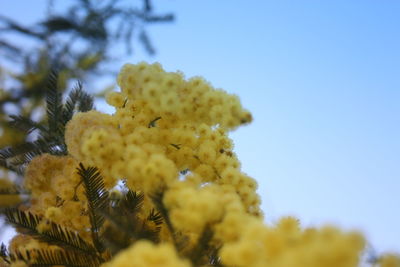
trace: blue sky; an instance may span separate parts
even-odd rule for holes
[[[155,25],[147,28],[158,53],[155,57],[148,57],[138,45],[134,55],[123,62],[159,61],[169,71],[181,70],[188,76],[202,75],[215,86],[239,95],[243,103],[254,115],[254,123],[231,134],[245,172],[257,179],[267,221],[272,222],[283,215],[297,215],[305,226],[334,223],[348,229],[356,228],[363,231],[377,250],[400,250],[400,36],[400,1],[340,0],[336,1],[198,0],[159,0],[153,2],[158,12],[173,11],[177,16],[175,24]],[[42,14],[41,6],[32,7],[32,0],[2,1],[2,8],[20,19],[33,20]],[[122,63],[117,61],[114,68],[119,68]]]

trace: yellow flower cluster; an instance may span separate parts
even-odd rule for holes
[[[228,94],[222,90],[216,90],[208,83],[200,77],[193,78],[186,82],[181,73],[166,73],[159,64],[149,65],[145,63],[141,63],[136,65],[128,64],[124,66],[118,78],[118,83],[122,90],[121,94],[115,93],[109,96],[109,101],[113,106],[122,107],[126,98],[140,102],[142,106],[146,105],[147,112],[160,115],[160,116],[175,120],[180,123],[185,122],[198,125],[204,123],[211,126],[218,124],[226,128],[233,128],[241,124],[252,121],[250,113],[242,108],[238,97]]]
[[[385,254],[380,258],[378,262],[379,262],[379,267],[400,267],[400,255],[398,254]]]
[[[190,267],[191,265],[188,260],[180,259],[176,253],[175,249],[171,244],[167,243],[156,245],[148,241],[138,241],[133,245],[120,253],[109,262],[102,265],[102,267],[133,267],[131,266],[140,267]]]
[[[58,223],[72,229],[76,230],[84,237],[89,237],[89,233],[87,229],[90,225],[88,216],[84,214],[87,209],[86,204],[86,198],[83,186],[77,173],[78,162],[70,156],[55,156],[47,154],[42,154],[31,161],[26,170],[25,175],[24,186],[31,191],[32,200],[31,205],[28,210],[34,213],[44,217],[48,220]],[[40,231],[44,231],[49,227],[45,220],[38,226]]]
[[[335,267],[339,266],[343,267],[358,266],[360,255],[364,247],[364,240],[360,234],[356,233],[344,233],[337,229],[332,227],[326,227],[319,229],[309,229],[301,230],[297,221],[293,218],[288,217],[280,220],[277,225],[272,227],[266,226],[260,221],[249,218],[246,225],[240,225],[236,231],[241,231],[240,237],[235,241],[225,243],[221,250],[220,255],[223,263],[229,266],[257,266],[284,267],[288,266],[295,267]]]
[[[227,186],[211,185],[209,184],[198,188],[193,181],[197,178],[190,176],[188,181],[184,183],[177,183],[167,191],[164,198],[164,202],[169,211],[173,223],[180,231],[197,235],[201,233],[206,225],[214,225],[220,223],[223,219],[225,215],[234,212],[246,216],[245,210],[240,198],[233,187]]]
[[[110,93],[106,100],[117,109],[113,116],[94,111],[77,114],[66,126],[66,141],[69,152],[75,159],[87,165],[98,166],[105,178],[105,183],[108,188],[113,188],[119,179],[126,179],[127,185],[132,189],[151,193],[158,189],[170,187],[180,179],[180,171],[190,171],[191,176],[196,176],[197,186],[208,183],[230,186],[240,197],[248,213],[260,215],[259,198],[255,191],[257,187],[256,182],[240,171],[240,164],[236,156],[232,151],[232,143],[227,135],[227,131],[252,120],[250,113],[242,108],[237,97],[215,89],[201,78],[193,78],[186,81],[180,73],[165,72],[159,64],[140,63],[136,65],[125,64],[118,78],[121,92]]]

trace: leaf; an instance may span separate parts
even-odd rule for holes
[[[122,208],[127,210],[132,213],[134,212],[138,212],[141,208],[143,204],[144,199],[144,195],[143,193],[139,193],[129,190],[126,194],[121,202],[120,208],[122,205]]]
[[[45,141],[39,139],[39,140],[31,142],[27,142],[13,147],[7,147],[0,150],[0,158],[6,160],[12,165],[18,165],[23,164],[29,161],[31,157],[49,151],[48,145]]]
[[[94,101],[93,97],[84,91],[83,91],[81,82],[78,82],[74,88],[69,95],[64,105],[63,109],[64,119],[64,123],[67,123],[72,116],[76,108],[77,108],[78,111],[82,112],[86,112],[91,110],[94,109]]]
[[[49,153],[55,155],[62,155],[66,154],[66,149],[65,144],[61,144],[54,141],[42,138],[32,142],[27,142],[17,146],[0,149],[0,161],[4,162],[6,167],[10,169],[16,169],[23,168],[25,164],[30,162],[34,157],[44,153]]]
[[[11,120],[10,125],[14,127],[29,133],[35,130],[39,130],[39,138],[32,142],[27,142],[17,146],[0,149],[0,165],[8,169],[22,174],[25,165],[31,161],[33,157],[37,156],[43,153],[48,153],[54,155],[67,155],[67,149],[64,138],[65,126],[68,121],[71,120],[75,110],[85,112],[93,109],[93,98],[83,90],[80,82],[69,95],[64,106],[61,102],[61,95],[57,89],[57,73],[53,71],[49,76],[46,99],[47,107],[48,127],[21,116],[11,115]]]
[[[116,200],[112,200],[111,208],[108,210],[103,210],[102,213],[109,222],[102,233],[102,239],[109,250],[114,254],[126,248],[135,241],[144,237],[139,236],[144,224],[140,219],[139,221],[137,214],[140,210],[143,204],[144,196],[143,194],[132,191],[129,190],[124,196],[123,198]]]
[[[163,218],[162,214],[154,209],[152,209],[148,217],[147,216],[147,220],[154,222],[157,226],[162,224],[163,222]]]
[[[41,217],[32,213],[28,211],[22,211],[13,207],[12,209],[6,209],[4,213],[8,222],[12,224],[18,228],[20,228],[33,237],[42,241],[52,244],[57,245],[66,249],[71,249],[79,251],[90,254],[96,254],[96,250],[89,244],[80,237],[79,234],[53,222],[49,221],[49,230],[44,231],[40,232],[37,228],[42,219]]]
[[[62,122],[64,126],[65,126],[68,121],[71,120],[75,110],[77,110],[81,112],[86,112],[93,109],[94,107],[94,101],[92,96],[83,91],[81,82],[78,82],[76,86],[74,88],[70,93],[63,107],[62,114]]]
[[[85,168],[82,163],[79,164],[78,173],[83,181],[84,186],[88,204],[88,209],[91,226],[91,230],[94,246],[100,251],[105,251],[101,241],[99,233],[105,219],[103,213],[104,210],[107,210],[110,201],[108,192],[105,189],[103,179],[100,174],[96,167],[91,167]]]
[[[35,130],[39,130],[43,132],[47,132],[47,128],[39,123],[35,122],[28,118],[22,116],[10,115],[11,120],[12,119],[9,123],[11,127],[16,128],[27,133],[28,134]]]
[[[32,249],[34,250],[19,251],[10,257],[14,260],[19,260],[23,261],[31,266],[37,266],[35,267],[44,266],[57,266],[80,267],[97,267],[101,265],[102,261],[97,258],[90,255],[87,255],[68,250],[59,250],[47,249],[49,250],[41,249]]]
[[[11,171],[12,171],[16,173],[21,174],[23,173],[23,171],[20,167],[9,164],[7,159],[5,158],[0,154],[0,166],[5,169]]]
[[[74,88],[69,94],[66,101],[63,107],[62,118],[63,124],[65,124],[70,120],[71,120],[76,108],[79,101],[82,90],[82,85],[79,81],[75,86]]]
[[[58,74],[56,71],[52,71],[49,75],[48,80],[47,90],[46,92],[47,116],[49,131],[55,134],[59,133],[61,118],[62,110],[61,95],[58,89]]]
[[[104,210],[103,213],[109,223],[106,227],[102,234],[102,238],[107,246],[114,254],[124,249],[134,242],[141,239],[146,239],[156,243],[159,242],[159,234],[163,220],[162,215],[153,209],[147,218],[143,218],[138,215],[143,204],[144,197],[143,193],[139,193],[129,190],[122,199],[116,201],[108,211]]]
[[[82,112],[86,112],[91,110],[94,109],[94,101],[93,97],[89,94],[83,91],[82,90],[79,96],[79,100],[78,111]]]

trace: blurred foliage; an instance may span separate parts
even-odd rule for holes
[[[107,69],[107,63],[115,59],[115,55],[110,54],[111,49],[119,51],[118,46],[125,46],[125,52],[120,56],[132,53],[133,43],[135,39],[141,44],[149,55],[153,55],[155,50],[146,31],[146,26],[151,24],[172,22],[174,18],[173,14],[156,14],[150,0],[78,0],[70,1],[70,5],[60,13],[56,9],[57,1],[49,0],[47,4],[47,13],[43,19],[31,25],[25,25],[9,17],[0,14],[0,57],[2,61],[0,65],[0,147],[17,145],[29,140],[28,131],[25,135],[15,131],[9,121],[9,115],[23,116],[38,121],[43,120],[46,90],[52,72],[56,71],[58,75],[57,88],[63,94],[72,78],[84,81],[99,75],[112,74],[111,70]],[[13,37],[22,37],[27,43]]]

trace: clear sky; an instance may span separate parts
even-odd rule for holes
[[[363,231],[377,250],[400,250],[400,6],[400,2],[392,0],[375,1],[369,0],[302,1],[232,0],[159,0],[153,2],[157,10],[174,12],[177,17],[175,24],[155,25],[147,28],[158,53],[155,57],[149,57],[137,46],[134,56],[123,61],[136,62],[141,60],[161,62],[167,71],[182,70],[187,76],[202,75],[215,86],[239,95],[243,103],[254,114],[254,123],[231,134],[244,171],[258,180],[267,222],[273,222],[283,215],[297,215],[305,226],[334,223],[347,229],[357,228]],[[32,3],[44,4],[48,1],[13,0],[9,1],[2,0],[0,7],[20,19],[33,20],[44,13],[40,6],[34,7]]]

